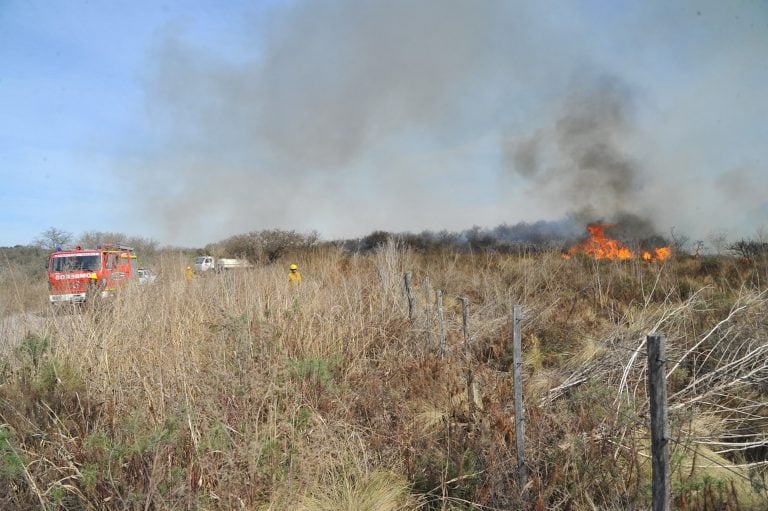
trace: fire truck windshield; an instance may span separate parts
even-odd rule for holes
[[[87,256],[71,255],[73,256],[56,257],[52,259],[51,271],[56,272],[66,272],[78,270],[83,271],[95,271],[100,269],[101,265],[101,255],[91,255]]]

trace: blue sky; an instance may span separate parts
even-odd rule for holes
[[[535,2],[440,0],[240,2],[0,1],[0,246],[28,243],[51,225],[78,235],[85,231],[116,231],[178,245],[203,245],[237,233],[266,228],[317,230],[325,238],[362,235],[374,230],[460,229],[521,221],[554,220],[575,212],[591,211],[596,220],[629,213],[651,220],[663,235],[673,228],[701,240],[723,232],[732,237],[757,235],[768,224],[768,4],[762,0],[725,2]]]

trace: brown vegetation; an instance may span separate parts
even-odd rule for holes
[[[566,261],[557,254],[511,255],[408,251],[389,242],[367,255],[352,255],[334,248],[304,248],[276,264],[186,281],[182,271],[189,261],[170,252],[156,260],[162,281],[156,286],[127,288],[111,301],[82,309],[37,313],[47,293],[45,285],[4,261],[1,342],[9,346],[0,364],[0,507],[6,509],[250,509],[254,510],[567,509],[646,509],[650,500],[644,336],[653,330],[667,334],[674,496],[677,507],[688,509],[763,509],[767,506],[765,453],[768,436],[768,333],[765,265],[720,258],[704,260],[680,257],[665,263],[595,261],[580,256]],[[512,304],[524,305],[523,348],[525,362],[526,448],[531,480],[525,494],[517,483],[509,340]],[[459,295],[469,298],[469,323],[476,404],[467,403]],[[449,354],[438,356],[434,290],[444,290]],[[412,271],[417,316],[409,322],[402,277]],[[285,267],[296,258],[304,275],[303,285],[289,288]],[[21,326],[7,327],[10,317],[23,319]]]

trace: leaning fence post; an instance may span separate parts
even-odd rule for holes
[[[414,312],[414,298],[412,290],[411,279],[412,275],[411,272],[406,272],[404,275],[404,279],[406,294],[408,302],[408,310],[409,320],[413,322]]]
[[[462,319],[466,368],[466,377],[467,393],[469,416],[471,421],[475,414],[475,404],[473,384],[473,375],[471,363],[472,354],[471,349],[470,339],[468,331],[468,307],[469,305],[467,297],[459,297],[462,304]]]
[[[516,446],[518,467],[518,476],[521,492],[524,492],[527,484],[527,468],[525,462],[524,441],[525,435],[522,384],[522,360],[521,337],[521,324],[523,317],[521,305],[513,305],[513,374],[516,442]]]
[[[669,455],[668,440],[669,440],[665,361],[665,338],[663,334],[653,333],[647,336],[648,362],[648,387],[650,406],[652,465],[652,511],[668,511],[670,507],[670,488]]]
[[[446,346],[447,342],[443,308],[443,292],[439,288],[436,292],[437,311],[438,319],[438,325],[439,329],[438,334],[439,335],[438,344],[439,355],[443,358],[446,354]]]

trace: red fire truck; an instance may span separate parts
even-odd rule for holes
[[[82,303],[93,297],[108,297],[118,288],[137,278],[137,258],[132,248],[118,245],[99,247],[95,249],[83,249],[79,246],[72,250],[58,249],[49,256],[48,267],[49,297],[50,303]]]

